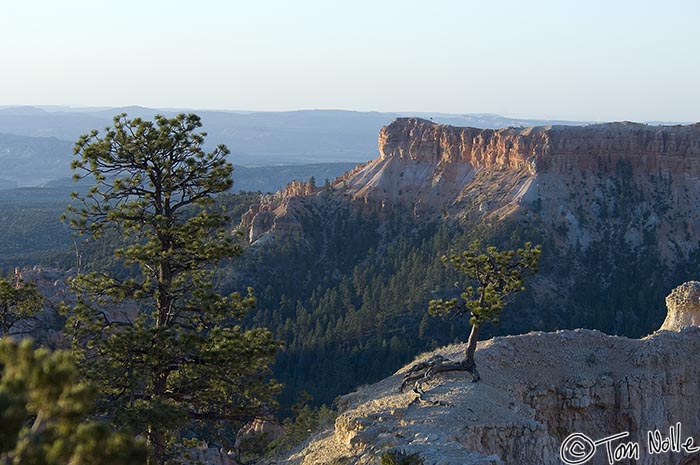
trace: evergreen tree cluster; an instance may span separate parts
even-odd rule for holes
[[[275,377],[285,385],[280,401],[283,406],[293,405],[300,391],[310,392],[316,405],[332,403],[336,397],[357,387],[386,377],[421,353],[454,342],[466,342],[470,324],[464,318],[433,318],[425,311],[427,302],[440,297],[457,298],[461,291],[452,285],[459,277],[441,262],[441,256],[466,249],[474,239],[506,249],[516,249],[527,241],[543,245],[538,275],[528,289],[513,299],[505,309],[499,325],[484,325],[481,337],[486,338],[497,335],[584,327],[638,338],[657,329],[665,316],[665,296],[672,287],[695,276],[693,271],[700,263],[700,253],[680,261],[672,271],[662,266],[663,261],[650,242],[642,254],[624,244],[623,239],[593,243],[587,251],[557,247],[555,241],[537,221],[504,221],[491,225],[473,225],[456,222],[413,223],[409,215],[384,218],[379,229],[377,220],[339,210],[332,216],[318,220],[323,226],[304,228],[304,241],[283,240],[247,251],[221,284],[226,288],[232,287],[236,276],[251,277],[250,283],[260,290],[257,309],[250,321],[256,325],[266,325],[285,346],[285,350],[278,354],[274,369]],[[555,286],[559,293],[534,292],[543,280]],[[325,238],[328,223],[345,224],[334,229],[334,235]],[[332,250],[332,260],[318,250]],[[332,239],[333,248],[323,246]]]

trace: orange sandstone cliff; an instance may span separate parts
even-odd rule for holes
[[[653,126],[626,122],[580,126],[556,126],[491,130],[447,126],[416,118],[399,118],[381,130],[379,136],[379,157],[351,171],[323,189],[294,182],[287,189],[266,198],[248,212],[241,225],[252,242],[277,236],[304,237],[300,217],[317,214],[323,204],[325,212],[342,203],[360,211],[385,212],[402,209],[420,219],[452,218],[473,221],[492,221],[522,215],[539,218],[545,228],[556,232],[558,241],[583,248],[603,237],[607,228],[623,228],[624,239],[633,247],[638,246],[652,232],[663,255],[672,259],[673,254],[687,254],[700,228],[700,124],[684,126]]]

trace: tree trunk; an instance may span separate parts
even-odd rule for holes
[[[158,267],[158,295],[156,303],[157,318],[156,319],[156,327],[162,327],[168,325],[171,319],[171,314],[172,298],[171,294],[172,286],[172,274],[169,262],[166,260],[161,260]],[[160,250],[162,252],[166,252],[168,249],[163,245]]]
[[[165,465],[166,453],[165,442],[165,438],[162,432],[150,430],[149,435],[149,441],[151,445],[154,461],[155,459],[155,465]]]
[[[166,440],[165,435],[162,430],[163,426],[162,424],[157,424],[155,425],[151,423],[148,427],[149,435],[149,441],[151,444],[152,450],[156,465],[165,465],[166,461]],[[166,376],[160,373],[154,374],[153,397],[158,401],[163,400],[166,389]]]
[[[479,337],[481,325],[472,325],[472,327],[468,341],[466,350],[466,354],[464,362],[463,362],[467,371],[474,372],[476,366],[474,357],[477,344]]]
[[[480,332],[481,325],[472,325],[472,327],[467,345],[465,357],[462,361],[456,362],[447,362],[441,357],[436,361],[432,359],[415,365],[405,375],[399,391],[402,392],[409,383],[416,382],[416,386],[413,390],[420,393],[420,381],[437,374],[442,373],[456,371],[466,371],[472,374],[472,382],[479,382],[480,376],[476,368],[474,356]]]

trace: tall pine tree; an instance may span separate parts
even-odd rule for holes
[[[125,267],[138,270],[123,278],[104,269],[80,274],[72,281],[79,298],[69,323],[85,374],[101,388],[100,409],[118,424],[148,438],[156,464],[169,463],[187,431],[224,422],[238,424],[263,412],[272,404],[279,387],[265,378],[279,345],[266,329],[244,330],[238,323],[256,302],[251,289],[245,294],[219,295],[213,285],[217,263],[242,253],[227,231],[228,216],[214,208],[214,196],[232,187],[232,165],[226,161],[227,148],[221,144],[208,154],[201,148],[206,134],[196,131],[202,126],[198,116],[191,114],[168,118],[156,115],[154,122],[128,118],[123,114],[114,118],[114,125],[102,135],[95,131],[81,137],[75,145],[74,179],[93,177],[95,184],[85,196],[73,195],[79,202],[68,210],[71,224],[79,232],[97,241],[106,231],[122,240],[114,255]],[[138,311],[116,316],[115,308],[131,305]]]

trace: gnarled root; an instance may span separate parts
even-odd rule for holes
[[[419,396],[417,400],[422,401],[422,393],[423,395],[422,384],[423,382],[440,373],[456,371],[465,371],[470,373],[472,377],[471,381],[476,382],[480,380],[478,372],[473,364],[470,368],[464,360],[457,362],[450,361],[439,355],[437,355],[425,361],[412,366],[404,376],[399,392],[403,392],[408,384],[414,383],[413,391]]]

